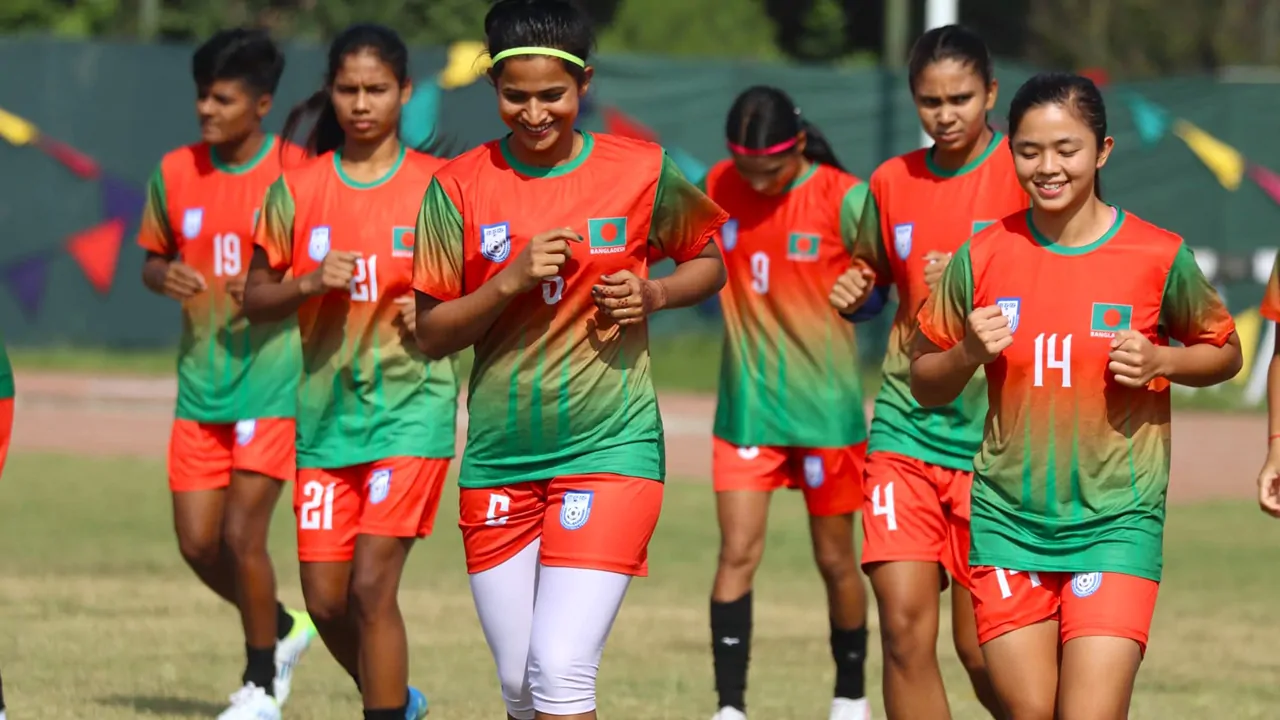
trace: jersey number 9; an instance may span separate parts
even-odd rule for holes
[[[549,305],[557,304],[562,298],[565,285],[565,281],[559,276],[552,276],[542,283],[542,295],[545,303]]]
[[[769,275],[770,263],[769,256],[763,252],[755,252],[750,257],[750,266],[752,278],[751,285],[754,291],[758,294],[767,294],[769,289]]]

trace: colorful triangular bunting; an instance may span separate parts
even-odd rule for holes
[[[125,231],[125,223],[123,219],[116,218],[74,235],[68,240],[67,249],[80,266],[86,277],[99,293],[104,294],[108,293],[112,284]]]
[[[19,146],[26,145],[34,141],[39,134],[35,126],[27,120],[0,109],[0,136],[10,143]]]
[[[605,132],[629,138],[653,142],[657,142],[657,134],[637,121],[631,118],[616,108],[610,106],[604,109]]]
[[[1280,205],[1280,176],[1265,167],[1251,163],[1249,163],[1247,169],[1249,177],[1276,203]]]
[[[491,66],[490,58],[486,51],[485,43],[478,41],[459,41],[448,46],[446,67],[438,74],[437,83],[440,88],[450,90],[468,86],[477,81]]]
[[[1236,149],[1212,136],[1185,120],[1176,120],[1173,125],[1173,132],[1180,137],[1211,171],[1225,188],[1232,191],[1238,189],[1245,172],[1245,160]]]
[[[440,87],[433,83],[416,84],[410,99],[402,109],[400,128],[402,140],[407,146],[419,148],[425,147],[434,137],[438,120],[441,91]]]
[[[28,321],[34,321],[39,313],[48,279],[48,270],[51,260],[51,255],[47,253],[38,253],[7,263],[0,267],[0,278],[8,289]]]
[[[127,181],[108,173],[103,176],[100,182],[101,200],[103,217],[107,219],[119,219],[124,220],[126,224],[136,221],[141,215],[145,203],[143,193]]]
[[[693,156],[679,148],[667,148],[667,153],[680,169],[681,171],[689,181],[696,184],[702,180],[708,171],[707,166]]]
[[[35,140],[36,146],[53,158],[60,162],[74,173],[84,179],[96,179],[100,174],[100,168],[95,160],[81,152],[61,142],[40,134]]]
[[[1172,121],[1167,111],[1162,107],[1149,101],[1137,93],[1125,93],[1125,99],[1129,107],[1132,120],[1142,142],[1146,145],[1154,145],[1159,143],[1169,131]]]

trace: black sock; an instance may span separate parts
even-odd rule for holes
[[[726,603],[711,601],[711,620],[712,644],[716,689],[719,700],[719,707],[732,707],[745,712],[745,696],[752,627],[752,596],[749,592],[737,600]]]
[[[293,629],[294,624],[294,620],[283,604],[277,602],[277,638],[281,640],[285,639]]]
[[[276,672],[274,658],[275,650],[274,646],[267,648],[256,648],[246,645],[246,652],[247,662],[243,677],[243,682],[253,684],[263,689],[270,695],[274,695],[274,680]]]
[[[836,628],[833,622],[831,629],[830,644],[833,658],[836,665],[836,675],[834,696],[839,698],[860,699],[865,696],[865,669],[867,638],[867,632],[865,627],[849,630]]]
[[[364,720],[404,720],[407,713],[407,705],[398,708],[384,709],[365,709],[363,712]]]
[[[354,683],[356,687],[358,692],[362,692],[361,682],[358,674],[350,674],[350,676]]]
[[[4,711],[6,708],[3,696],[3,688],[2,681],[0,681],[0,712]]]

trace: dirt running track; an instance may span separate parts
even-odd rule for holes
[[[85,455],[143,456],[158,459],[165,458],[176,385],[173,379],[40,373],[16,372],[18,394],[13,442],[14,451],[64,452]],[[1177,502],[1213,498],[1252,498],[1255,492],[1254,478],[1263,458],[1266,428],[1263,416],[1182,412],[1175,414],[1171,498]],[[710,435],[715,399],[696,395],[664,394],[660,400],[667,432],[668,474],[675,479],[710,478]],[[467,419],[462,411],[459,421],[462,431]]]

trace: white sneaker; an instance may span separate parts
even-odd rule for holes
[[[281,720],[280,708],[275,698],[268,695],[264,689],[253,684],[249,683],[230,696],[231,706],[218,716],[218,720]]]
[[[713,716],[711,720],[747,720],[745,713],[731,706],[727,706],[722,708]]]
[[[290,609],[289,613],[293,618],[294,624],[288,636],[277,642],[274,657],[276,672],[273,689],[277,706],[283,706],[291,693],[292,672],[318,633],[308,614]]]
[[[865,698],[858,699],[834,698],[832,703],[829,720],[871,720],[870,702]]]

